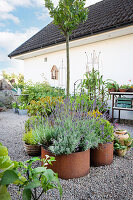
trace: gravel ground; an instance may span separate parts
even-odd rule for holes
[[[119,157],[114,155],[114,161],[110,166],[92,167],[89,175],[82,178],[75,179],[69,180],[60,180],[63,189],[63,193],[62,200],[106,200],[104,199],[111,200],[133,200],[133,149],[127,153],[126,157]],[[18,114],[14,114],[10,109],[9,111],[0,113],[0,141],[4,145],[8,147],[9,153],[12,160],[23,161],[31,158],[24,153],[23,143],[21,139],[24,131],[24,124],[28,116],[19,116]],[[58,190],[51,190],[44,196],[40,199],[51,200],[58,200],[60,199]],[[12,200],[18,200],[20,199],[17,193],[16,187],[13,186],[9,188],[12,196]],[[133,125],[131,126],[126,125],[125,128],[133,135]],[[124,127],[121,124],[120,127]]]

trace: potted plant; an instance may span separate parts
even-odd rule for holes
[[[27,105],[25,104],[21,104],[20,106],[19,104],[19,108],[18,111],[19,115],[27,115],[27,108],[26,110]]]
[[[123,145],[117,141],[117,143],[115,140],[114,147],[115,153],[119,156],[125,156],[125,155],[127,152],[127,147],[124,145]]]
[[[114,92],[118,91],[119,87],[119,86],[116,81],[114,81],[109,79],[105,82],[106,88],[107,88],[109,92]]]
[[[120,134],[116,134],[115,132],[114,147],[115,153],[119,156],[125,156],[128,150],[129,151],[130,149],[133,145],[133,140],[131,136],[127,131],[126,133]]]
[[[90,120],[90,116],[86,114],[86,115],[79,111],[72,114],[71,116],[71,110],[67,109],[67,111],[63,111],[65,110],[65,103],[63,108],[61,107],[58,111],[55,107],[55,111],[49,122],[45,122],[45,129],[43,137],[41,138],[41,142],[42,146],[41,149],[41,158],[45,158],[47,156],[45,155],[54,156],[56,161],[54,162],[52,166],[47,166],[52,170],[57,173],[60,178],[67,179],[76,178],[84,176],[88,174],[90,170],[90,149],[91,147],[95,147],[99,144],[99,139],[96,135],[91,126]],[[51,124],[51,120],[52,122],[52,127]]]
[[[18,113],[18,106],[17,102],[13,102],[12,105],[13,111],[14,113]]]
[[[133,92],[133,84],[129,86],[127,92]]]
[[[133,87],[132,80],[129,80],[128,88],[127,92],[133,92]]]
[[[126,85],[124,84],[119,87],[119,92],[127,92],[127,91],[129,87],[129,85]]]
[[[116,130],[115,130],[114,134],[115,138],[117,138],[123,146],[124,144],[124,140],[125,140],[129,138],[129,133],[128,135],[127,130],[121,129],[122,130],[118,129]]]
[[[40,138],[33,129],[30,129],[30,130],[23,134],[22,141],[23,139],[24,143],[25,151],[26,151],[28,155],[33,156],[40,155],[41,153],[41,147],[39,143],[40,142]]]
[[[92,122],[95,130],[96,135],[100,138],[100,140],[99,144],[97,148],[91,148],[90,155],[91,164],[94,166],[108,165],[112,163],[113,161],[113,139],[114,141],[113,127],[110,122],[102,117],[98,118],[94,118]]]

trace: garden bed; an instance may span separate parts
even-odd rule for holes
[[[124,157],[114,156],[114,162],[109,166],[91,167],[90,174],[82,178],[73,179],[69,180],[60,180],[63,190],[63,200],[87,200],[91,199],[100,200],[106,199],[110,200],[114,199],[131,200],[133,197],[132,195],[133,191],[133,149]],[[0,113],[0,141],[3,145],[7,146],[12,160],[23,161],[31,158],[25,153],[22,140],[22,135],[24,131],[24,122],[29,117],[25,116],[14,115],[13,111],[9,110],[10,111]],[[42,199],[53,200],[60,199],[59,192],[56,190],[52,190],[46,194]],[[12,195],[12,200],[18,200],[17,191],[15,186],[9,188]],[[133,137],[133,125],[131,126],[126,125],[125,129],[126,128],[131,134]]]

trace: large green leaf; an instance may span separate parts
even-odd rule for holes
[[[31,189],[39,187],[41,184],[39,180],[33,180],[33,182],[30,182],[26,187],[25,185],[24,189]]]
[[[6,186],[0,186],[0,200],[11,200],[11,198],[9,192],[7,190]]]
[[[47,169],[43,174],[42,179],[46,180],[44,179],[46,178],[48,183],[50,183],[46,186],[50,189],[55,188],[59,188],[58,189],[60,193],[61,196],[62,194],[62,188],[59,181],[57,174],[52,171],[51,169]],[[45,183],[44,185],[42,181],[42,186],[45,192]],[[57,186],[53,183],[51,182],[53,182],[57,183],[58,187],[55,187]]]
[[[54,181],[55,179],[54,173],[51,169],[47,169],[44,174],[46,178],[50,181]]]
[[[1,180],[1,185],[7,185],[14,182],[19,179],[18,175],[12,170],[6,170],[4,173],[4,174]]]
[[[8,156],[8,151],[6,147],[1,145],[0,146],[0,156]]]
[[[23,200],[31,200],[31,194],[32,194],[30,189],[24,189],[23,192]]]
[[[34,157],[32,158],[31,159],[26,161],[26,163],[31,163],[37,161],[39,161],[41,159],[37,157]]]
[[[9,156],[0,156],[0,168],[1,170],[5,170],[10,169],[14,167],[14,163],[11,161]]]
[[[44,167],[38,167],[32,170],[34,171],[31,172],[36,173],[41,173],[46,171],[46,168]]]

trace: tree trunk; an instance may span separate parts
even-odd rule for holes
[[[69,55],[69,34],[67,34],[66,37],[66,51],[67,65],[67,97],[69,97],[70,83],[70,68]]]

